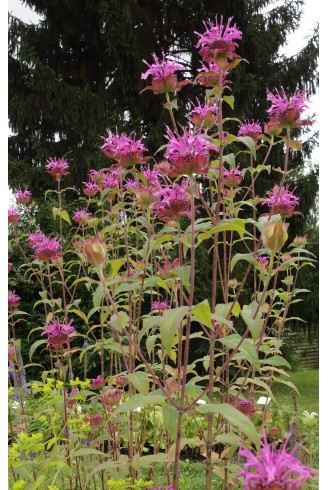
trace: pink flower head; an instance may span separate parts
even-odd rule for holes
[[[304,92],[301,92],[296,89],[293,95],[289,100],[282,86],[281,89],[281,95],[276,88],[274,93],[268,92],[267,99],[273,104],[267,111],[272,119],[277,123],[284,126],[297,127],[312,123],[307,119],[302,121],[300,117],[303,111],[308,108],[308,104],[309,100]]]
[[[198,105],[193,104],[194,108],[190,113],[191,120],[193,124],[197,127],[207,128],[211,127],[215,124],[217,112],[217,105],[215,104],[208,105],[205,99],[203,106],[197,98]]]
[[[17,203],[20,204],[25,204],[29,202],[31,198],[32,194],[29,190],[25,188],[24,191],[20,189],[16,190],[15,191],[15,198]]]
[[[94,379],[90,378],[91,383],[90,388],[94,390],[97,389],[104,387],[106,383],[102,375],[98,375],[97,378]]]
[[[268,266],[269,265],[270,257],[268,256],[257,256],[256,259],[259,264],[264,268]]]
[[[236,187],[241,183],[243,176],[242,172],[239,169],[239,164],[235,169],[231,167],[229,171],[228,170],[224,170],[223,174],[224,180],[224,184],[229,187]]]
[[[8,272],[9,274],[12,268],[13,264],[12,262],[8,262]]]
[[[127,385],[129,381],[127,376],[122,375],[118,375],[120,376],[117,376],[115,381],[117,386],[123,387]]]
[[[294,457],[295,447],[289,454],[287,451],[287,446],[291,436],[287,437],[281,449],[275,450],[269,446],[265,433],[263,431],[263,444],[259,453],[257,454],[250,451],[243,446],[239,451],[239,455],[245,458],[244,470],[236,476],[244,477],[243,486],[244,490],[257,490],[261,489],[272,490],[301,490],[305,482],[311,477],[316,476],[313,470],[303,465],[298,459]]]
[[[182,136],[177,136],[167,127],[167,134],[165,137],[168,139],[168,143],[165,154],[165,158],[169,159],[172,164],[172,177],[186,174],[190,175],[194,173],[201,174],[206,174],[209,169],[209,151],[212,150],[218,152],[218,148],[210,143],[204,135],[198,132],[193,132],[184,128]]]
[[[8,306],[10,310],[17,308],[20,306],[20,302],[21,298],[17,295],[16,296],[15,291],[8,293]]]
[[[8,223],[18,223],[20,220],[20,215],[19,211],[15,208],[12,208],[8,209]]]
[[[158,311],[160,312],[161,311],[169,309],[169,305],[166,299],[161,301],[153,301],[151,305],[151,309],[153,312]]]
[[[83,193],[88,196],[93,196],[97,194],[100,190],[100,189],[97,183],[88,181],[90,182],[83,182],[84,186]]]
[[[85,224],[92,218],[92,214],[87,212],[86,209],[77,209],[73,216],[73,220],[79,224]]]
[[[231,404],[232,406],[243,413],[250,418],[252,417],[255,411],[254,404],[254,399],[253,397],[246,400],[240,397],[229,394],[228,397],[225,393],[222,397],[222,402]]]
[[[56,319],[46,325],[47,328],[41,333],[41,336],[48,334],[48,338],[47,340],[50,345],[52,349],[57,350],[64,344],[69,345],[71,340],[70,337],[71,334],[77,334],[77,332],[72,325],[73,319],[68,324],[66,320],[61,324],[60,324],[59,320]]]
[[[203,23],[206,29],[204,34],[194,32],[199,36],[199,40],[196,46],[197,48],[201,48],[199,53],[206,62],[215,62],[221,60],[232,59],[234,50],[239,46],[234,40],[240,40],[242,37],[242,33],[235,24],[231,26],[232,17],[229,18],[226,27],[223,23],[223,17],[221,16],[220,24],[218,24],[217,15],[215,18],[215,23],[208,19],[207,23],[204,21]]]
[[[54,177],[58,181],[60,181],[62,176],[65,176],[71,174],[66,170],[70,167],[67,161],[63,159],[49,159],[48,162],[45,167],[47,172]]]
[[[128,136],[123,132],[120,136],[116,129],[116,135],[107,129],[108,134],[108,138],[104,138],[104,145],[100,148],[105,155],[112,159],[117,161],[120,166],[127,167],[146,162],[149,158],[142,155],[147,150],[141,141],[141,139],[137,140],[134,132]]]
[[[244,123],[239,126],[238,136],[246,136],[250,137],[255,141],[253,142],[257,143],[259,136],[262,132],[262,129],[259,123],[253,121],[252,123],[247,120]]]
[[[33,257],[41,261],[50,261],[57,258],[61,256],[61,252],[62,248],[57,238],[52,238],[48,237],[42,233],[36,233],[30,235],[28,239],[29,245],[33,248],[35,253]]]
[[[141,173],[142,175],[145,179],[147,184],[149,185],[158,186],[159,184],[160,172],[156,169],[155,168],[151,169],[149,165],[148,167],[145,167],[141,168]]]
[[[74,398],[74,395],[80,391],[76,388],[72,388],[71,392],[68,394],[67,392],[66,404],[68,408],[72,408],[78,401],[78,399]]]
[[[294,213],[295,206],[299,204],[299,198],[294,195],[293,192],[288,191],[288,184],[285,188],[283,185],[278,196],[279,186],[280,185],[276,184],[271,191],[267,191],[269,198],[263,201],[261,205],[269,205],[270,209],[274,208],[274,214],[281,214],[281,216],[287,218],[291,217]]]
[[[152,76],[152,86],[148,86],[143,90],[153,90],[154,94],[158,94],[168,92],[175,92],[180,90],[183,85],[190,83],[190,81],[186,80],[178,83],[176,78],[175,73],[179,71],[184,71],[184,67],[176,62],[169,60],[165,55],[162,51],[162,61],[161,63],[155,53],[153,53],[154,63],[150,65],[147,61],[143,60],[143,61],[149,68],[146,72],[141,75],[141,79],[145,79],[149,76]]]
[[[161,219],[165,221],[177,220],[184,216],[191,217],[191,205],[190,201],[191,197],[188,191],[189,182],[186,178],[181,184],[175,182],[172,187],[167,186],[156,193],[154,197],[158,197],[162,198],[153,204],[153,209],[156,215]]]
[[[116,405],[120,402],[121,398],[123,395],[123,391],[121,390],[114,390],[106,392],[102,395],[101,396],[101,400],[104,406],[111,407]]]
[[[214,320],[212,322],[214,329],[215,337],[217,338],[221,338],[230,335],[232,332],[232,328],[231,328],[226,325],[224,325],[222,326],[218,321]]]
[[[161,266],[159,263],[158,265],[158,269],[162,278],[166,279],[169,278],[176,277],[176,272],[174,271],[175,267],[179,267],[179,258],[174,259],[171,263],[167,258],[165,260],[161,262]]]
[[[103,182],[103,188],[106,189],[118,189],[119,183],[119,175],[120,175],[118,171],[114,171],[108,174]]]

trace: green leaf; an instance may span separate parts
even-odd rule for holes
[[[235,168],[236,164],[235,163],[235,157],[234,153],[231,153],[223,156],[223,161],[227,163],[230,167]]]
[[[43,475],[40,475],[30,488],[30,490],[38,490],[40,489],[42,484],[46,479],[46,475],[42,474]]]
[[[245,231],[245,224],[244,220],[238,219],[232,219],[230,220],[226,220],[222,221],[219,225],[213,227],[209,230],[205,232],[198,235],[198,240],[197,245],[204,240],[208,239],[214,234],[219,232],[228,231],[235,231],[239,234],[240,238],[243,238]]]
[[[185,265],[187,266],[175,267],[174,270],[180,279],[183,285],[189,293],[190,289],[190,273],[191,269],[190,266],[189,266]]]
[[[167,463],[167,454],[163,453],[158,453],[156,454],[155,454],[143,456],[140,457],[140,465],[143,467],[149,467],[154,463]]]
[[[295,384],[290,381],[281,379],[279,378],[274,378],[274,382],[276,382],[284,384],[288,386],[298,393],[299,396],[300,394],[298,389],[295,385]]]
[[[39,340],[33,343],[31,347],[29,353],[29,357],[31,361],[32,359],[32,357],[35,351],[40,345],[47,344],[47,340],[45,339],[41,339],[43,340]]]
[[[85,314],[80,310],[74,309],[70,309],[70,313],[74,313],[80,317],[80,318],[84,320],[84,321],[88,326],[88,320]]]
[[[290,148],[301,151],[303,148],[302,143],[300,141],[296,140],[289,140],[289,144]]]
[[[223,99],[231,108],[233,111],[234,107],[234,96],[230,95],[232,96],[224,96]]]
[[[86,456],[95,455],[99,456],[100,455],[103,457],[108,457],[108,455],[107,454],[95,449],[89,448],[81,448],[74,451],[71,454],[72,457],[77,457]]]
[[[118,259],[114,260],[109,260],[108,262],[110,266],[110,272],[109,277],[113,277],[116,276],[121,267],[125,262],[125,260],[123,259]]]
[[[239,141],[243,143],[250,151],[255,161],[256,159],[256,149],[254,140],[251,137],[247,136],[238,136],[240,137],[236,137],[236,141]]]
[[[208,301],[207,299],[192,308],[192,312],[193,316],[197,318],[197,319],[211,330],[215,330],[212,324],[211,315],[211,309]]]
[[[128,323],[129,319],[128,315],[124,312],[119,310],[118,314],[116,314],[112,315],[110,320],[109,323],[112,328],[117,331],[121,332],[123,327],[125,327]]]
[[[68,214],[66,210],[61,210],[60,213],[61,218],[69,224],[71,225],[71,221]]]
[[[252,314],[249,310],[245,309],[241,311],[241,315],[246,324],[250,331],[253,339],[255,342],[259,337],[260,333],[264,323],[264,319],[258,318],[254,319]],[[260,315],[262,314],[259,311]]]
[[[183,319],[189,310],[187,306],[180,307],[164,311],[163,315],[159,322],[162,343],[167,352],[170,357],[172,352],[173,341],[176,334],[181,324]]]
[[[242,432],[249,438],[252,443],[256,445],[259,450],[260,444],[260,436],[257,431],[254,425],[248,417],[238,410],[230,405],[225,403],[221,404],[216,404],[212,403],[210,404],[202,405],[196,408],[197,412],[205,414],[212,413],[221,415]]]
[[[242,253],[238,253],[232,258],[231,263],[231,272],[232,272],[237,262],[241,260],[244,260],[252,264],[256,269],[260,270],[261,268],[261,266],[257,260],[252,253],[240,254]]]
[[[264,359],[265,360],[260,360],[260,363],[264,365],[269,365],[278,367],[285,366],[291,369],[291,367],[287,360],[280,356],[272,356],[272,357]]]
[[[257,353],[254,347],[246,337],[238,348],[238,349],[243,356],[256,367],[259,368],[260,366]],[[235,349],[241,340],[241,336],[238,334],[233,334],[226,337],[220,339],[221,343],[226,346],[230,349]]]
[[[99,285],[93,294],[93,303],[95,308],[100,306],[102,300],[104,295],[104,287],[103,285]]]
[[[136,371],[136,372],[128,374],[128,378],[129,380],[139,392],[143,395],[147,395],[149,391],[149,381],[148,376],[145,372],[141,371]]]
[[[178,414],[177,410],[171,405],[169,405],[165,403],[162,407],[163,412],[164,424],[165,426],[172,438],[176,437],[177,430]]]
[[[151,393],[146,396],[139,394],[133,396],[121,404],[114,410],[113,414],[114,416],[125,412],[129,412],[139,407],[143,407],[144,405],[151,404],[162,404],[165,400],[164,395],[160,394],[155,394]]]
[[[146,342],[146,346],[149,357],[151,357],[151,355],[154,351],[154,349],[155,343],[158,337],[157,335],[151,335],[147,337]]]

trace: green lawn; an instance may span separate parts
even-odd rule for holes
[[[290,379],[298,389],[300,394],[297,398],[301,414],[305,410],[309,412],[315,412],[319,414],[319,369],[305,369],[303,370],[291,373]],[[273,386],[273,392],[277,399],[278,404],[288,405],[292,404],[292,400],[291,396],[292,390],[288,386],[277,383]]]

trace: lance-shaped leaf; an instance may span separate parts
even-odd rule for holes
[[[163,412],[164,424],[166,428],[170,435],[174,438],[176,437],[177,427],[178,417],[178,413],[176,409],[171,405],[169,405],[165,403],[162,408]]]
[[[252,363],[255,367],[259,368],[260,366],[257,353],[255,349],[250,340],[246,338],[241,344],[238,348],[238,350],[243,356],[247,360]],[[234,350],[240,342],[241,338],[240,334],[233,334],[226,337],[220,339],[221,343],[226,346],[230,349]]]
[[[192,312],[193,316],[203,324],[209,328],[210,330],[214,330],[214,328],[212,324],[211,315],[211,309],[208,301],[207,299],[192,308]]]
[[[232,219],[223,221],[218,225],[213,227],[209,230],[205,232],[198,235],[198,244],[204,240],[210,238],[213,234],[225,231],[235,231],[239,234],[240,238],[243,238],[245,231],[245,224],[244,220],[240,219]]]
[[[255,161],[256,159],[256,149],[254,139],[248,136],[238,136],[240,137],[236,137],[236,141],[239,141],[243,143],[250,151]]]
[[[256,428],[249,418],[241,412],[229,404],[224,403],[220,404],[209,403],[211,404],[202,405],[196,408],[197,412],[205,414],[212,413],[221,415],[248,437],[251,442],[256,445],[259,450],[260,444],[260,436],[257,431]]]
[[[231,261],[231,272],[232,272],[237,262],[241,260],[244,260],[252,264],[256,269],[260,270],[262,266],[261,265],[257,260],[252,253],[248,253],[244,254],[239,253],[235,255],[234,256]]]
[[[120,414],[120,413],[129,412],[137,408],[142,407],[147,404],[162,404],[165,400],[164,395],[158,394],[153,392],[145,396],[146,395],[137,394],[133,396],[121,404],[117,406],[113,413],[113,416]]]
[[[136,371],[136,372],[128,374],[128,378],[129,380],[138,391],[143,395],[147,395],[149,391],[149,381],[148,376],[145,372],[141,371]]]
[[[188,311],[188,306],[183,306],[177,308],[165,311],[162,317],[159,322],[162,343],[169,356],[171,356],[173,344],[174,344],[174,337],[176,336],[178,329],[182,323],[183,319],[186,315]]]
[[[278,367],[285,366],[291,369],[291,367],[287,360],[285,359],[281,356],[276,355],[262,360],[260,360],[260,364],[274,366]]]

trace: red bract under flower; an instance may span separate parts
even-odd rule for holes
[[[100,190],[100,189],[97,183],[93,182],[83,182],[84,186],[83,193],[88,196],[93,196],[97,194]]]
[[[78,391],[78,389],[77,388],[73,388],[68,396],[66,400],[66,404],[68,408],[72,408],[78,401],[78,399],[74,398],[74,396]]]
[[[8,293],[8,305],[9,309],[14,309],[19,307],[21,298],[17,295],[16,296],[15,291]]]
[[[161,262],[161,266],[159,263],[158,265],[158,269],[162,278],[166,279],[169,278],[176,277],[176,272],[174,271],[175,267],[179,267],[179,259],[177,258],[171,262],[167,259]]]
[[[153,56],[155,63],[150,65],[147,61],[143,60],[143,61],[149,68],[146,72],[141,75],[141,79],[145,79],[149,76],[152,76],[152,85],[147,87],[143,90],[153,90],[154,94],[158,94],[168,92],[175,92],[180,90],[182,86],[191,83],[188,79],[181,82],[178,82],[176,78],[175,73],[179,71],[184,71],[184,67],[173,61],[168,60],[165,56],[163,51],[162,56],[162,61],[161,63],[155,53],[153,53]]]
[[[311,477],[316,476],[313,470],[303,465],[293,454],[296,448],[294,448],[291,453],[286,452],[290,436],[287,437],[282,448],[278,450],[275,450],[269,446],[264,432],[263,435],[263,444],[259,453],[255,454],[244,447],[239,451],[239,456],[245,458],[244,470],[236,476],[244,477],[243,486],[244,490],[258,490],[262,489],[271,490],[301,490],[305,482]]]
[[[147,162],[150,157],[144,157],[143,154],[147,150],[140,140],[137,140],[135,133],[131,133],[129,137],[123,133],[120,136],[116,130],[116,135],[107,129],[108,134],[108,138],[104,138],[104,145],[100,148],[105,155],[118,162],[119,166],[128,167]]]
[[[217,87],[219,84],[220,75],[221,77],[221,83],[222,87],[223,87],[231,82],[226,79],[227,75],[227,71],[223,71],[222,67],[218,67],[216,63],[210,61],[207,66],[202,63],[200,69],[197,69],[198,72],[200,72],[197,78],[202,85],[206,87]]]
[[[310,120],[301,120],[300,117],[303,111],[309,107],[308,104],[309,101],[304,92],[300,92],[296,89],[293,95],[289,100],[282,86],[281,89],[281,95],[276,88],[275,90],[275,94],[268,92],[267,99],[273,104],[267,111],[274,122],[283,126],[296,127],[311,124]]]
[[[127,385],[129,381],[127,376],[121,375],[120,375],[116,377],[116,385],[122,387],[126,386]]]
[[[165,221],[177,220],[184,216],[191,217],[191,205],[190,201],[191,197],[188,191],[188,180],[184,180],[181,184],[175,183],[173,184],[172,188],[166,187],[156,193],[154,197],[160,197],[161,199],[153,204],[152,208],[157,216]]]
[[[224,184],[227,186],[232,187],[236,187],[241,183],[243,176],[242,172],[239,169],[239,164],[235,169],[231,168],[230,168],[229,172],[228,170],[224,170],[223,174],[224,180]]]
[[[87,422],[89,422],[91,426],[95,426],[100,425],[103,421],[103,416],[99,415],[90,415],[92,416],[88,416],[84,417],[84,421]]]
[[[123,396],[123,391],[119,390],[112,390],[100,396],[103,405],[110,407],[117,405],[120,401],[122,396]]]
[[[262,131],[261,125],[257,122],[255,124],[254,120],[251,124],[247,119],[244,123],[239,126],[238,136],[246,136],[251,137],[254,141],[256,144],[260,135]]]
[[[205,99],[203,107],[197,98],[198,105],[193,104],[194,108],[190,113],[191,120],[193,124],[197,127],[207,128],[211,127],[215,124],[217,115],[217,105],[215,104],[208,105]]]
[[[281,188],[278,198],[277,197],[279,189],[279,185],[276,184],[271,191],[267,191],[269,198],[263,201],[261,205],[268,205],[272,209],[274,206],[273,214],[281,214],[281,216],[287,218],[291,217],[294,213],[295,206],[299,204],[299,198],[294,195],[293,193],[288,190],[288,186]]]
[[[57,350],[65,344],[69,345],[71,340],[70,337],[71,334],[77,334],[77,332],[72,325],[73,319],[68,324],[65,319],[61,325],[59,320],[54,320],[45,326],[48,327],[41,334],[41,336],[48,335],[48,339],[47,340],[50,345],[52,349]]]
[[[205,61],[211,62],[215,62],[219,60],[225,60],[232,57],[234,52],[238,45],[234,40],[238,40],[242,38],[242,33],[235,24],[231,26],[232,17],[228,19],[226,26],[223,23],[223,18],[221,15],[221,20],[219,25],[216,15],[215,23],[208,19],[208,21],[203,23],[206,29],[205,34],[195,33],[199,36],[199,40],[196,46],[197,48],[201,48],[199,53]]]
[[[67,161],[63,159],[49,159],[48,162],[45,167],[47,172],[54,177],[58,181],[60,181],[62,176],[65,176],[70,174],[71,173],[66,170],[70,167]]]
[[[230,394],[228,397],[225,395],[222,396],[222,401],[226,403],[227,402],[250,418],[252,417],[255,411],[254,406],[254,398],[250,398],[247,400],[235,396]]]
[[[171,130],[167,127],[167,134],[165,137],[169,140],[165,154],[165,158],[169,159],[172,164],[171,176],[177,176],[186,174],[190,175],[195,173],[200,174],[205,174],[208,172],[210,163],[209,160],[209,151],[212,150],[218,152],[218,148],[210,143],[203,133],[193,132],[184,128],[182,136],[175,136]]]
[[[9,208],[11,209],[8,209],[8,223],[18,223],[20,220],[20,215],[17,209],[13,208]]]
[[[15,191],[15,198],[17,203],[20,204],[25,204],[29,202],[31,198],[32,194],[28,189],[26,189],[23,191],[20,189]]]

